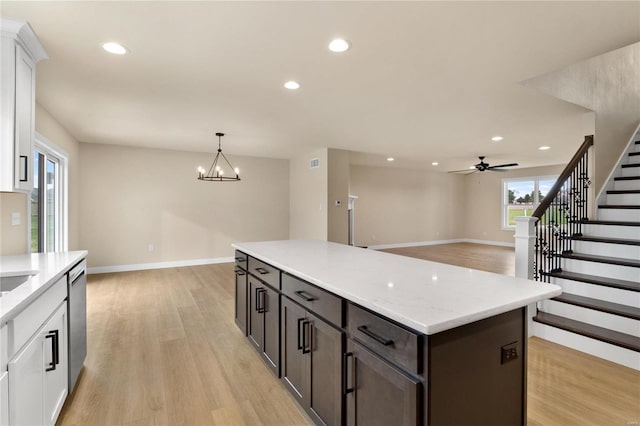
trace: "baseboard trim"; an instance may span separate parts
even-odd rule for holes
[[[411,247],[435,245],[458,243],[472,243],[498,246],[511,247],[515,247],[515,243],[509,243],[496,241],[469,239],[462,239],[437,240],[414,242],[386,244],[368,246],[368,248],[376,250],[398,248]]]
[[[187,260],[174,261],[150,263],[139,264],[121,265],[98,267],[93,267],[87,268],[87,274],[97,274],[119,272],[137,271],[142,270],[160,269],[176,267],[195,266],[213,264],[234,262],[234,257],[221,257],[219,258],[193,259]]]

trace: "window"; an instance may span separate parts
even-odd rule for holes
[[[505,179],[502,180],[503,190],[503,222],[503,229],[514,229],[515,225],[515,217],[522,216],[530,216],[555,183],[557,177],[553,176],[545,176],[543,177],[536,177]]]
[[[37,133],[34,154],[34,186],[30,199],[31,235],[30,239],[31,245],[31,252],[50,252],[67,250],[67,232],[66,228],[67,218],[66,179],[67,155],[47,139]]]

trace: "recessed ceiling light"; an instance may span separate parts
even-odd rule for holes
[[[287,81],[284,85],[284,87],[291,90],[295,90],[300,88],[300,84],[298,82],[294,81]]]
[[[496,142],[500,141],[504,139],[502,136],[495,136],[490,139],[495,142]]]
[[[542,150],[548,150],[552,147],[548,146],[541,146],[537,149]]]
[[[387,160],[389,162],[393,162],[395,159],[392,157],[388,157]]]
[[[116,42],[107,42],[102,44],[102,48],[106,51],[113,54],[119,55],[123,55],[127,53],[128,51],[125,47],[120,44]]]
[[[432,162],[432,164],[431,162],[432,166],[437,166],[440,164],[437,162]]]
[[[329,49],[333,52],[340,53],[347,51],[350,47],[351,45],[349,41],[342,39],[337,38],[331,41],[329,45]]]

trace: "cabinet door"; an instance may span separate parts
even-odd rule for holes
[[[417,380],[406,375],[354,341],[349,340],[345,358],[347,406],[347,424],[364,426],[385,425],[419,425],[419,404],[420,384]]]
[[[264,314],[261,305],[263,303],[264,297],[265,285],[253,277],[249,276],[248,280],[249,286],[249,317],[249,327],[248,334],[249,340],[254,346],[262,351],[264,339]]]
[[[8,363],[9,383],[9,417],[11,425],[37,425],[44,424],[44,394],[43,389],[45,370],[45,346],[48,340],[45,342],[46,331],[42,330]]]
[[[15,185],[16,189],[25,190],[33,190],[33,155],[35,120],[35,63],[18,44],[16,46],[16,66],[15,70],[16,74],[15,109]]]
[[[287,298],[283,296],[281,307],[281,327],[282,333],[281,352],[282,378],[286,386],[301,406],[305,406],[304,400],[306,397],[304,388],[306,372],[305,357],[303,353],[304,348],[303,337],[303,330],[309,330],[309,322],[306,318],[304,308],[298,305]]]
[[[45,337],[44,357],[45,363],[44,388],[44,425],[54,425],[63,405],[68,393],[68,352],[67,329],[67,306],[64,302],[44,327]]]
[[[9,423],[8,388],[8,374],[5,370],[5,372],[0,373],[0,426],[7,426]]]
[[[235,322],[245,335],[247,334],[247,275],[245,271],[239,268],[236,268],[235,275]]]
[[[307,405],[309,407],[308,412],[316,424],[338,425],[342,424],[343,402],[341,383],[342,376],[342,361],[344,333],[334,328],[324,321],[312,315],[308,315],[311,321],[309,328],[310,332],[309,340],[310,344],[310,351],[307,355],[308,368]]]
[[[265,291],[261,294],[263,298],[261,307],[264,312],[264,326],[263,355],[276,376],[279,377],[280,373],[279,369],[280,357],[280,297],[279,293],[267,286],[263,286]]]

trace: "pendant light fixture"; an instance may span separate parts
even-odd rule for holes
[[[219,132],[215,134],[219,137],[219,141],[217,153],[209,171],[205,174],[206,170],[202,167],[198,167],[198,180],[209,181],[240,181],[239,173],[239,169],[232,166],[226,157],[222,152],[221,145],[221,137],[226,134]],[[221,160],[219,165],[218,163],[220,156],[226,162],[226,166]],[[228,169],[229,173],[225,176],[225,169]]]

